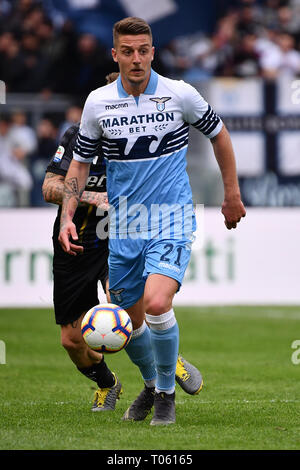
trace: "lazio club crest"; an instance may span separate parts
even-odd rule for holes
[[[121,303],[123,299],[121,295],[121,293],[126,289],[122,288],[117,290],[111,289],[109,289],[109,290],[114,297],[115,297],[116,301],[117,302]]]
[[[154,98],[150,98],[150,100],[155,102],[157,110],[161,112],[164,111],[165,107],[165,102],[171,99],[171,97],[166,97],[158,98],[160,97],[156,97]]]

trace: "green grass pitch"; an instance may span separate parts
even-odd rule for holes
[[[300,449],[300,365],[292,363],[292,353],[297,358],[297,351],[291,348],[293,342],[300,339],[300,307],[260,307],[176,308],[176,314],[181,331],[180,351],[185,357],[199,367],[204,377],[204,389],[198,396],[188,396],[176,385],[176,424],[166,427],[153,427],[149,425],[150,415],[144,422],[128,423],[121,421],[123,413],[143,387],[137,368],[131,364],[124,351],[107,357],[107,362],[120,378],[124,390],[114,412],[94,413],[90,411],[95,384],[79,374],[60,344],[60,329],[55,324],[52,310],[0,309],[0,338],[6,345],[6,364],[0,364],[0,449],[62,450],[67,449],[151,450],[252,449]]]

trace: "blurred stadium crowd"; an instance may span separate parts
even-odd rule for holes
[[[0,79],[5,82],[7,93],[35,93],[46,102],[55,94],[63,94],[74,98],[66,112],[57,117],[45,114],[38,123],[32,123],[28,110],[17,107],[5,116],[1,111],[0,120],[0,206],[43,205],[41,187],[47,162],[56,149],[60,137],[67,126],[80,120],[83,101],[91,90],[105,84],[105,75],[117,69],[110,56],[110,50],[90,33],[78,34],[70,20],[58,25],[44,7],[43,2],[34,0],[20,0],[16,1],[0,0]],[[267,0],[258,2],[254,0],[237,0],[230,2],[224,2],[218,13],[214,30],[210,35],[199,32],[190,36],[178,37],[157,51],[154,67],[158,72],[173,78],[195,82],[215,77],[263,77],[270,81],[283,74],[293,77],[300,76],[300,0]]]

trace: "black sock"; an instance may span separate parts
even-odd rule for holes
[[[95,363],[90,367],[86,368],[82,368],[76,367],[80,372],[88,378],[96,382],[99,388],[109,388],[113,386],[115,382],[114,376],[110,370],[105,362],[104,357],[100,363]]]

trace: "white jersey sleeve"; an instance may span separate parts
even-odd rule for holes
[[[223,126],[221,118],[215,113],[211,107],[194,87],[186,83],[184,87],[182,87],[183,97],[183,115],[186,122],[192,125],[210,139],[216,136],[221,130]]]
[[[74,159],[81,162],[90,163],[93,161],[94,157],[98,155],[98,148],[100,144],[101,133],[101,129],[98,122],[95,111],[95,97],[93,91],[88,97],[85,103],[83,110],[80,126],[76,143],[74,147],[73,156]]]

